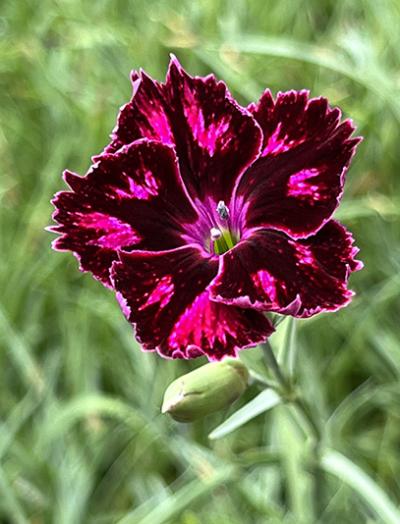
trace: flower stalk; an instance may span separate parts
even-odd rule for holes
[[[303,427],[305,434],[312,438],[313,442],[312,450],[313,454],[313,462],[312,467],[313,471],[314,485],[313,493],[315,514],[318,518],[322,514],[324,507],[324,482],[323,473],[320,464],[321,447],[323,439],[322,429],[312,410],[306,401],[295,389],[291,380],[287,378],[284,372],[279,365],[271,346],[268,341],[262,345],[265,360],[268,367],[271,371],[279,386],[278,391],[284,399],[294,407],[305,422],[306,428]]]
[[[306,401],[300,396],[293,386],[291,380],[286,377],[280,366],[268,341],[262,345],[265,359],[268,367],[272,372],[279,387],[278,391],[285,400],[297,408],[306,422],[308,427],[308,435],[312,437],[315,442],[321,442],[322,438],[322,435],[320,427]]]

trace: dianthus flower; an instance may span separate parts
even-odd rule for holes
[[[173,56],[164,84],[157,82],[142,71],[132,73],[133,97],[121,110],[110,143],[103,153],[93,158],[93,164],[84,178],[66,170],[63,177],[72,190],[58,193],[53,200],[56,210],[53,217],[58,224],[50,229],[60,234],[53,245],[56,250],[71,250],[80,261],[80,268],[114,290],[125,315],[135,327],[137,338],[145,350],[155,350],[164,357],[189,358],[205,355],[211,360],[218,360],[227,355],[235,355],[238,349],[253,346],[265,341],[274,329],[265,311],[305,318],[324,311],[334,311],[348,304],[353,294],[347,287],[349,274],[361,268],[351,234],[332,217],[342,195],[345,174],[360,138],[351,138],[354,128],[349,120],[341,121],[340,109],[329,107],[326,98],[310,98],[307,90],[278,93],[275,101],[268,89],[257,103],[243,108],[233,99],[225,84],[212,76],[190,77]]]

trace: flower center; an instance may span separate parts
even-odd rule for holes
[[[229,229],[224,229],[212,228],[210,231],[210,235],[214,250],[214,254],[220,255],[224,253],[230,249],[234,247],[238,240],[232,233]]]
[[[220,218],[218,227],[212,227],[210,230],[211,245],[215,254],[220,255],[232,248],[238,241],[237,235],[232,232],[229,226],[229,219],[230,215],[228,207],[225,205],[224,201],[219,201],[216,210]]]

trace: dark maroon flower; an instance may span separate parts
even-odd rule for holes
[[[86,176],[80,177],[68,171],[63,174],[72,191],[58,193],[54,200],[56,225],[50,229],[60,234],[54,243],[55,250],[72,250],[80,261],[80,269],[90,272],[105,285],[114,289],[125,315],[136,328],[136,336],[144,348],[172,358],[193,358],[204,354],[212,360],[236,354],[237,349],[252,346],[264,341],[274,330],[264,311],[303,317],[335,310],[348,304],[353,294],[347,287],[349,274],[363,267],[354,257],[358,251],[349,232],[331,217],[342,195],[345,174],[360,138],[351,138],[354,128],[349,119],[342,122],[339,108],[330,109],[325,98],[310,99],[307,91],[279,93],[275,100],[267,89],[258,103],[242,109],[232,97],[224,84],[212,76],[192,78],[172,57],[165,84],[155,81],[142,72],[132,74],[133,98],[121,110],[111,143],[95,160]]]

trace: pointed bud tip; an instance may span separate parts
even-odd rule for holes
[[[175,381],[167,388],[166,393],[169,391],[170,393],[169,395],[165,394],[161,408],[161,414],[169,413],[173,412],[175,407],[179,405],[184,398],[183,385],[181,389],[177,391],[176,384],[180,384],[180,379],[177,380],[179,381]],[[172,389],[171,386],[175,386]]]

